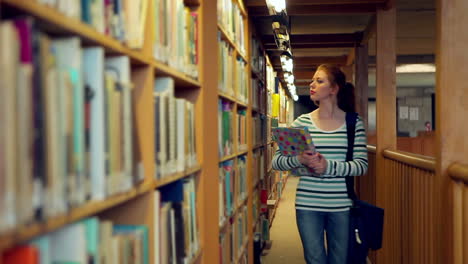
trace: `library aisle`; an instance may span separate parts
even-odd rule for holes
[[[262,257],[262,264],[301,264],[305,263],[303,256],[302,246],[296,224],[294,207],[295,195],[295,191],[300,178],[294,177],[290,177],[289,176],[277,209],[270,231],[270,238],[272,241],[272,246],[267,255]]]

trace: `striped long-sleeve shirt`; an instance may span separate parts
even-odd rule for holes
[[[321,177],[301,176],[297,189],[296,196],[296,209],[302,210],[325,211],[329,212],[350,210],[351,202],[347,194],[345,176],[358,176],[366,173],[368,165],[366,144],[367,144],[366,134],[361,117],[357,118],[355,133],[355,140],[353,152],[353,160],[346,163],[347,141],[346,123],[337,129],[332,131],[323,131],[316,126],[310,114],[303,114],[294,121],[291,126],[296,127],[304,126],[308,128],[317,151],[323,155],[327,161],[327,169]],[[282,155],[280,151],[276,151],[272,163],[273,169],[285,171],[302,166],[297,157],[290,157]]]

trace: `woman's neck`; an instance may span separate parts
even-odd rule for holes
[[[323,101],[325,102],[321,102],[317,112],[320,119],[334,119],[337,115],[340,110],[336,104],[332,104],[331,102]]]

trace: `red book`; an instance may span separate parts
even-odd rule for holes
[[[39,252],[37,248],[32,246],[18,246],[3,253],[2,260],[3,258],[3,264],[38,264],[39,262]]]

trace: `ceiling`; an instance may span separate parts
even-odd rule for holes
[[[375,65],[375,13],[377,8],[382,8],[388,5],[387,0],[286,0],[286,6],[290,27],[289,33],[294,64],[294,73],[296,80],[297,93],[301,96],[301,88],[308,95],[308,84],[317,66],[323,63],[332,63],[344,66],[349,64],[355,46],[364,43],[368,43],[369,55],[370,78],[369,87],[375,79],[372,69]],[[396,42],[397,64],[416,63],[434,63],[436,19],[435,0],[388,0],[394,2],[397,9]],[[254,23],[256,34],[260,36],[262,43],[280,77],[282,76],[279,56],[281,52],[277,50],[274,40],[271,24],[272,20],[268,13],[265,0],[243,0]],[[431,74],[411,74],[405,73],[403,77],[398,74],[397,79],[406,87],[413,85],[418,86],[434,86],[434,78],[427,78]]]

